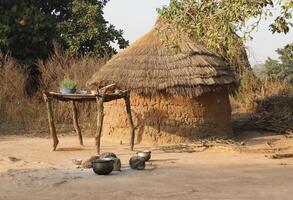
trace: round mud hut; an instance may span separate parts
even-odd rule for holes
[[[227,88],[234,84],[235,78],[231,68],[217,55],[188,39],[183,39],[178,43],[179,49],[178,51],[171,50],[163,44],[158,33],[157,29],[159,25],[157,23],[154,28],[123,51],[117,54],[109,61],[88,81],[87,85],[98,88],[110,84],[114,84],[121,89],[131,91],[131,105],[132,113],[136,130],[135,142],[161,145],[185,143],[204,136],[231,136],[232,132],[231,123],[231,108]],[[104,139],[109,140],[121,141],[128,143],[130,137],[129,132],[129,128],[125,111],[125,104],[123,100],[118,100],[105,104],[105,115],[102,135]]]

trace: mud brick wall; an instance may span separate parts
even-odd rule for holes
[[[199,98],[190,99],[182,97],[175,97],[169,98],[161,96],[153,97],[131,96],[132,113],[136,130],[136,144],[140,143],[156,145],[175,144],[189,142],[201,136],[228,136],[232,134],[231,123],[231,109],[228,95],[226,91],[207,93]],[[118,100],[105,104],[105,114],[103,130],[103,136],[102,140],[121,141],[125,144],[129,143],[130,133],[125,108],[124,100]]]

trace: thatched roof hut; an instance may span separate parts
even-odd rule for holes
[[[158,143],[172,143],[182,142],[195,136],[204,135],[220,135],[227,135],[231,133],[230,121],[231,113],[230,105],[226,88],[234,84],[235,79],[230,67],[224,62],[222,58],[208,50],[203,46],[195,43],[189,39],[183,37],[179,45],[178,51],[172,50],[163,44],[157,30],[161,26],[158,22],[154,28],[123,51],[117,54],[88,81],[88,85],[98,87],[115,83],[119,88],[129,90],[136,95],[132,96],[132,107],[137,116],[136,119],[137,126],[143,127],[143,131],[142,135],[152,137],[149,139]],[[114,133],[117,128],[122,126],[120,122],[126,122],[121,109],[121,116],[119,114],[114,121],[118,123],[109,127],[112,131],[106,135],[113,135],[117,138],[123,137],[123,134],[119,136]],[[115,109],[115,115],[119,112],[119,104],[123,105],[119,103],[110,105],[109,109]],[[165,137],[164,141],[158,142],[161,137]],[[109,120],[113,120],[115,116],[110,116]],[[155,127],[156,131],[147,130]],[[108,115],[112,115],[109,111]]]
[[[215,54],[211,52],[204,47],[196,44],[187,38],[179,44],[178,51],[169,49],[166,45],[161,42],[156,25],[153,29],[135,42],[126,49],[115,56],[99,71],[98,71],[87,84],[99,86],[110,83],[114,83],[121,88],[128,89],[146,95],[154,95],[163,90],[172,95],[181,96],[199,96],[204,93],[215,90],[217,88],[222,88],[232,84],[235,80],[232,72],[223,60]]]

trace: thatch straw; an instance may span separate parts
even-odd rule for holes
[[[90,86],[101,87],[107,84],[115,84],[122,89],[127,89],[145,95],[155,95],[162,92],[177,96],[185,96],[194,97],[202,95],[204,93],[219,89],[224,88],[232,84],[235,80],[230,67],[218,56],[209,51],[204,47],[195,43],[188,39],[184,39],[179,45],[179,51],[173,51],[161,42],[157,29],[159,25],[157,24],[153,29],[135,42],[126,49],[115,56],[90,79],[87,84]]]

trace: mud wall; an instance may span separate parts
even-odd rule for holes
[[[231,125],[231,109],[227,91],[220,91],[206,94],[198,98],[190,99],[182,97],[175,97],[169,98],[162,96],[153,97],[131,96],[132,113],[136,130],[136,143],[153,144],[163,145],[166,144],[175,144],[189,142],[201,136],[228,136],[232,134]],[[108,140],[126,143],[129,143],[130,131],[128,124],[124,100],[118,100],[105,104],[105,114],[102,140]]]

